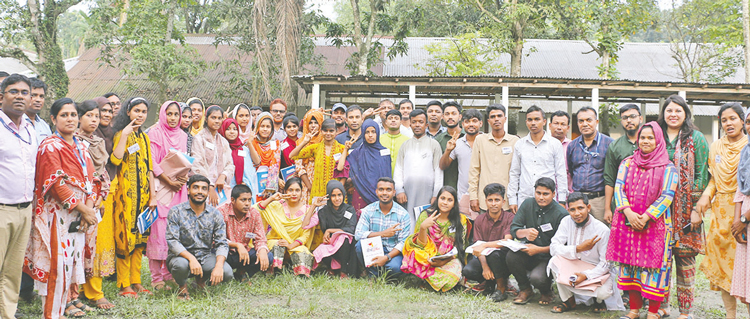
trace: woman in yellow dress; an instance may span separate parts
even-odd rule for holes
[[[737,173],[741,150],[749,142],[744,132],[744,112],[739,103],[727,103],[720,108],[719,117],[725,136],[711,144],[708,162],[711,179],[696,206],[697,212],[704,214],[710,203],[712,212],[710,227],[706,239],[706,256],[699,267],[711,283],[711,289],[721,291],[727,315],[726,318],[736,318],[736,299],[730,295],[736,244],[731,232],[735,206],[734,197],[737,187]]]
[[[323,120],[320,133],[323,137],[322,143],[310,144],[317,133],[309,133],[305,135],[301,143],[298,143],[294,150],[291,151],[290,156],[293,160],[302,160],[314,158],[314,172],[312,176],[308,173],[308,177],[312,177],[312,185],[309,202],[315,197],[325,196],[327,184],[333,177],[337,162],[341,157],[344,150],[344,146],[335,140],[336,132],[335,121],[331,119]]]
[[[147,117],[149,106],[148,100],[138,97],[129,100],[121,109],[115,120],[114,148],[109,161],[118,168],[116,176],[117,187],[114,198],[113,207],[117,281],[121,296],[137,298],[137,293],[152,294],[141,285],[141,265],[143,253],[148,237],[148,230],[143,235],[137,230],[136,221],[139,215],[147,208],[155,209],[157,203],[154,193],[154,179],[152,168],[150,141],[147,134],[140,129]]]

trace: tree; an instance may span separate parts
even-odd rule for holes
[[[494,62],[501,56],[499,52],[487,44],[487,39],[481,39],[479,31],[472,33],[467,33],[458,37],[449,39],[445,41],[436,42],[426,46],[425,48],[431,56],[427,61],[425,65],[416,65],[432,76],[477,76],[494,74],[502,72],[506,72],[506,68]]]
[[[84,46],[85,41],[84,40],[86,32],[88,29],[87,15],[84,11],[76,10],[78,11],[67,12],[61,15],[58,24],[58,39],[62,50],[63,58],[71,58],[80,55]]]
[[[743,28],[743,32],[744,40],[743,38],[745,63],[744,62],[745,70],[745,83],[750,83],[750,5],[748,0],[742,0],[742,14]]]
[[[0,57],[16,58],[47,83],[50,88],[49,100],[66,96],[68,92],[69,79],[66,72],[61,48],[58,42],[58,21],[61,15],[71,7],[81,2],[81,0],[27,0],[23,6],[15,0],[0,0],[0,48]],[[26,52],[24,44],[30,43],[37,55],[36,59],[32,59]]]

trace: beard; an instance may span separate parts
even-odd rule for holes
[[[580,223],[576,223],[576,226],[579,227],[579,228],[584,226],[589,221],[590,215],[585,219],[585,220]]]
[[[191,202],[192,203],[196,205],[203,205],[206,201],[207,197],[205,197],[201,200],[198,200],[193,197],[194,196],[189,196],[191,197],[189,198]]]
[[[635,136],[637,133],[639,129],[637,127],[636,129],[630,130],[625,129],[627,135],[630,136]]]

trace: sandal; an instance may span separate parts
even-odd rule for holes
[[[115,307],[115,305],[105,298],[102,298],[95,301],[94,302],[94,306],[99,309],[106,310],[111,309]]]
[[[648,319],[661,319],[663,317],[660,311],[656,313],[648,313],[647,318]]]
[[[519,293],[517,298],[513,300],[513,303],[519,305],[524,305],[528,303],[533,295],[534,295],[533,290],[529,289],[519,292]]]
[[[66,304],[66,308],[63,314],[67,317],[79,318],[85,316],[86,314],[85,312],[78,308],[71,302]]]
[[[136,290],[137,289],[134,289],[136,293],[139,293],[147,295],[153,295],[153,293],[149,290],[144,287],[141,288]]]
[[[575,309],[575,306],[571,307],[567,302],[563,302],[554,307],[550,310],[553,313],[563,313]]]
[[[619,319],[637,319],[640,317],[640,313],[639,310],[630,310],[630,312],[626,315],[620,317]],[[629,315],[633,315],[632,317]]]
[[[670,314],[667,309],[660,308],[657,313],[657,314],[659,317],[657,318],[665,318],[670,316]]]
[[[592,307],[594,313],[603,313],[607,311],[607,308],[604,302],[599,303],[595,302],[594,303]]]
[[[135,292],[129,291],[125,291],[123,292],[119,292],[118,295],[122,297],[133,298],[138,298],[138,294]]]
[[[554,295],[550,293],[548,294],[542,294],[542,295],[538,303],[540,304],[538,305],[549,305],[554,299]]]
[[[95,310],[95,309],[85,304],[78,299],[73,299],[75,300],[70,301],[70,305],[71,304],[77,308],[85,312],[90,312]]]
[[[182,290],[178,291],[177,298],[181,300],[191,300],[191,299],[187,290],[188,289],[180,289]]]
[[[170,289],[169,285],[168,287],[164,281],[160,281],[162,282],[153,283],[152,286],[155,291],[157,291],[165,289],[169,290]]]

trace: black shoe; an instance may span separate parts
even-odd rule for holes
[[[488,297],[495,302],[501,302],[506,300],[508,296],[507,297],[507,293],[496,290]]]

